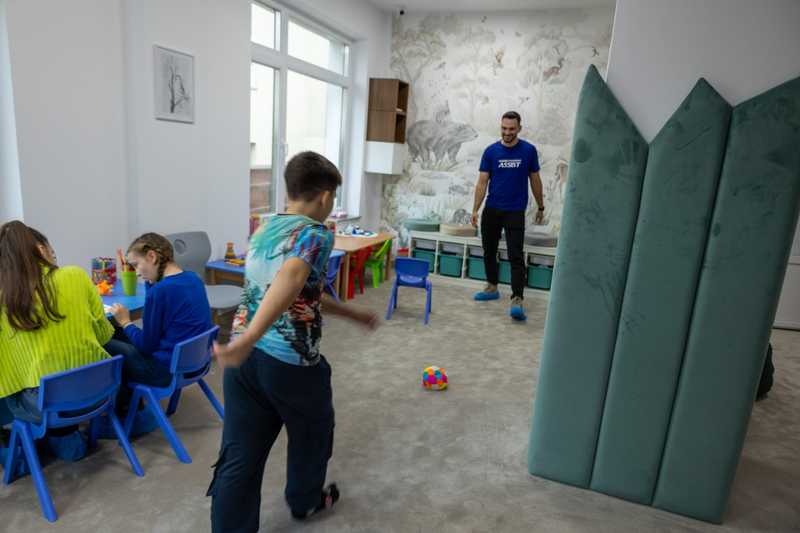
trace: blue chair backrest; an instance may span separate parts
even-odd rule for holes
[[[43,421],[46,426],[55,427],[64,425],[73,418],[58,415],[65,411],[76,411],[92,407],[106,399],[110,400],[116,393],[121,381],[123,358],[120,354],[112,358],[41,378],[40,383],[38,406],[43,415]]]
[[[402,257],[397,257],[395,263],[395,270],[398,275],[406,275],[421,278],[427,278],[429,271],[429,263],[427,260],[414,258]]]
[[[171,374],[179,374],[195,372],[202,369],[210,362],[211,356],[211,346],[213,341],[216,337],[219,330],[219,325],[214,327],[196,336],[180,342],[174,346],[170,367]]]
[[[329,283],[335,280],[339,270],[341,263],[344,254],[339,254],[335,255],[330,255],[327,268],[327,280]]]

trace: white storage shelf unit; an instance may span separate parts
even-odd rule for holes
[[[433,273],[439,273],[439,257],[444,248],[455,251],[455,246],[461,247],[462,262],[461,279],[472,279],[467,276],[467,267],[470,254],[468,248],[473,247],[482,248],[482,240],[478,237],[464,237],[449,235],[439,232],[428,232],[411,230],[410,235],[409,256],[412,256],[418,240],[434,242],[434,249],[419,247],[419,249],[434,252],[435,256]],[[525,265],[533,263],[533,256],[542,256],[546,258],[551,258],[551,265],[556,255],[556,248],[536,246],[524,244]],[[498,247],[499,253],[502,257],[507,253],[505,240],[501,239]]]

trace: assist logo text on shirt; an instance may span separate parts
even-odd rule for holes
[[[498,168],[519,168],[521,164],[522,160],[520,159],[499,159],[498,162]]]

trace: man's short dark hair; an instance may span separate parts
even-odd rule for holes
[[[310,201],[323,191],[335,192],[338,186],[342,184],[341,174],[333,163],[323,156],[315,152],[309,151],[304,151],[293,156],[287,165],[284,175],[289,199],[296,200]]]
[[[502,119],[509,119],[516,120],[519,126],[520,124],[521,126],[521,117],[519,113],[515,111],[508,111],[502,115]]]

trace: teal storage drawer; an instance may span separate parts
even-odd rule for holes
[[[470,279],[486,280],[487,278],[485,268],[484,261],[482,257],[468,257],[468,270],[467,274]]]
[[[533,265],[528,265],[528,279],[527,283],[529,287],[546,290],[550,290],[553,272],[551,268],[545,266]]]
[[[511,282],[511,265],[509,261],[501,260],[499,262],[499,283],[510,284]]]
[[[413,252],[413,257],[426,260],[429,262],[429,272],[434,272],[435,252],[430,251],[415,249]]]
[[[454,277],[461,277],[462,273],[463,256],[441,252],[439,256],[439,273],[443,275]]]

